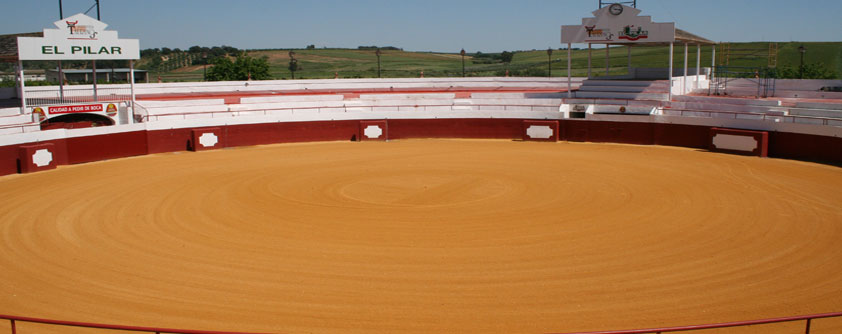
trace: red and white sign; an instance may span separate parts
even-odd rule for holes
[[[48,107],[48,114],[53,115],[61,114],[78,113],[88,113],[103,112],[104,108],[103,104],[91,104],[89,105],[83,105],[61,106],[56,106]]]
[[[675,38],[675,23],[660,23],[652,22],[651,16],[641,16],[639,9],[619,4],[614,4],[592,12],[594,17],[582,19],[582,25],[562,25],[562,43],[594,43],[598,44],[619,43],[624,44],[674,42]]]
[[[106,30],[107,24],[80,13],[53,23],[56,28],[43,29],[43,37],[17,37],[19,59],[24,60],[91,60],[120,59],[140,59],[139,39],[119,39],[117,31]]]

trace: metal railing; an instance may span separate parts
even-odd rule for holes
[[[138,103],[138,101],[134,101],[129,108],[129,112],[133,113],[132,115],[134,122],[138,123],[144,121],[144,119],[148,119],[149,115],[148,109],[144,106]]]
[[[562,333],[558,334],[658,334],[676,332],[683,332],[710,329],[716,329],[781,323],[801,321],[805,321],[805,334],[810,334],[813,320],[820,319],[842,317],[842,312],[827,313],[808,315],[732,322],[698,325],[655,328],[626,330]],[[266,333],[230,332],[218,331],[194,330],[164,328],[116,325],[55,320],[5,315],[0,314],[0,319],[9,320],[10,324],[11,334],[17,334],[17,322],[35,323],[59,326],[140,332],[152,333],[195,334],[268,334]]]
[[[810,334],[812,320],[818,319],[829,318],[842,317],[842,312],[837,312],[833,313],[815,314],[811,315],[787,317],[735,322],[720,323],[712,324],[671,327],[658,328],[627,330],[587,332],[567,333],[562,334],[657,334],[675,332],[683,332],[699,330],[738,327],[744,327],[748,326],[800,321],[805,321],[805,334]]]
[[[162,333],[183,334],[268,334],[266,333],[228,332],[220,331],[189,330],[179,329],[132,326],[103,324],[69,321],[54,320],[35,318],[6,315],[0,314],[0,319],[9,320],[11,324],[11,334],[17,334],[17,323],[20,322],[44,324],[51,325],[69,327],[76,327],[100,329],[139,332],[154,333],[158,334]]]
[[[29,123],[10,124],[4,125],[0,125],[0,135],[21,133],[32,132],[25,129],[28,127],[38,127],[32,130],[40,130],[40,123],[36,122],[31,122]],[[19,129],[13,132],[7,131],[9,129]]]
[[[119,102],[131,100],[131,92],[130,88],[115,88],[111,87],[99,88],[95,91],[92,87],[80,88],[66,88],[62,89],[52,86],[46,86],[42,87],[26,87],[26,105],[32,107],[63,104],[90,103],[97,102]]]
[[[779,115],[763,113],[708,110],[684,109],[664,108],[662,111],[663,115],[670,116],[713,118],[739,119],[768,121],[780,123],[786,123],[842,127],[842,119],[836,118],[831,118],[807,116],[783,115]]]
[[[716,75],[709,88],[708,95],[727,95],[729,83],[739,79],[747,79],[752,85],[751,89],[755,90],[755,97],[768,97],[775,96],[777,72],[776,68],[761,67],[717,66],[715,71]]]
[[[149,114],[148,108],[137,108],[135,112],[137,118],[142,122],[156,121],[163,117],[171,118],[181,116],[181,119],[186,119],[190,116],[209,115],[209,118],[222,117],[268,116],[277,111],[289,111],[292,115],[298,111],[309,113],[368,112],[375,112],[379,109],[393,109],[389,111],[411,111],[415,112],[438,111],[452,111],[456,112],[465,111],[508,111],[531,112],[545,112],[558,111],[559,105],[507,105],[479,104],[461,105],[451,104],[441,105],[370,105],[323,107],[292,107],[227,110],[214,110],[195,112],[181,113]],[[450,110],[441,110],[444,108],[450,108]]]

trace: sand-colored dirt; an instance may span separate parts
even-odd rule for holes
[[[842,168],[794,161],[736,156],[665,147],[496,141],[413,140],[382,143],[325,143],[276,145],[196,153],[165,154],[63,167],[51,172],[0,177],[0,313],[68,320],[177,328],[302,333],[533,333],[620,329],[705,323],[842,311]],[[757,333],[800,332],[802,323],[749,329]],[[815,334],[842,329],[842,320],[814,322]],[[76,332],[19,323],[19,333]]]

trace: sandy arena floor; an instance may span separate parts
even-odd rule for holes
[[[591,144],[448,140],[414,140],[383,143],[333,143],[287,144],[196,153],[165,154],[63,167],[55,171],[0,177],[0,313],[57,319],[157,327],[294,333],[534,333],[622,329],[693,324],[842,311],[842,168],[801,162],[725,155],[678,148]],[[726,333],[799,333],[803,322]],[[19,323],[19,333],[83,333],[77,330]],[[814,334],[842,330],[842,320],[815,321]],[[0,332],[8,333],[8,322],[2,321]]]

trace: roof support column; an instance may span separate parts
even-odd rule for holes
[[[605,76],[608,76],[610,71],[610,44],[606,44],[606,69]]]
[[[715,73],[716,65],[715,67],[716,61],[716,44],[712,45],[712,56],[711,69],[710,80],[712,81],[714,77]]]
[[[631,44],[627,45],[627,70],[630,77],[632,74],[632,56],[631,54],[632,48]]]
[[[685,42],[684,47],[684,69],[682,81],[682,95],[686,95],[687,93],[687,89],[688,65],[688,52],[689,44]]]
[[[572,43],[568,43],[567,48],[567,59],[568,63],[567,67],[568,85],[568,98],[572,98],[572,52],[571,47],[572,49]]]
[[[590,43],[588,43],[588,70],[587,75],[589,79],[591,78],[592,74],[592,44]]]
[[[26,104],[25,81],[25,75],[22,60],[18,60],[18,69],[20,84],[19,86],[20,90],[18,94],[21,100],[21,109],[20,114],[25,114],[27,106]]]
[[[669,55],[669,68],[668,73],[669,85],[669,89],[668,98],[671,102],[672,98],[673,77],[674,65],[674,42],[670,42]]]
[[[701,45],[697,44],[696,75],[696,85],[695,89],[700,89],[700,72],[701,66],[700,68],[701,60]]]

